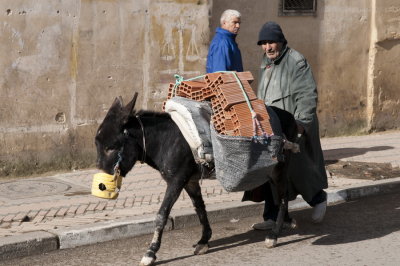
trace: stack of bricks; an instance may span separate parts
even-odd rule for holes
[[[210,101],[213,112],[211,119],[215,129],[220,134],[232,136],[240,136],[251,137],[254,135],[253,126],[253,120],[249,106],[238,81],[233,73],[223,73],[217,72],[204,75],[204,81],[183,81],[175,88],[174,84],[170,83],[167,99],[177,96],[183,97],[198,101]],[[257,119],[260,123],[261,128],[256,126],[256,135],[261,136],[263,133],[272,134],[273,132],[269,122],[269,117],[264,102],[257,98],[250,84],[253,80],[252,72],[236,72],[238,78],[246,94],[252,108],[257,115]]]

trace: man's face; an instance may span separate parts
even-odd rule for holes
[[[240,27],[241,19],[236,17],[228,17],[228,19],[224,21],[220,28],[222,28],[229,31],[230,32],[234,34],[238,34],[238,32]]]
[[[284,43],[272,41],[266,40],[268,41],[263,41],[261,44],[262,49],[266,54],[266,55],[269,59],[274,60],[279,57],[280,54]]]

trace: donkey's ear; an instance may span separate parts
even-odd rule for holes
[[[138,94],[138,92],[135,92],[135,93],[132,100],[124,107],[126,112],[127,112],[127,113],[132,115],[134,113],[134,109],[136,101]]]
[[[107,113],[107,115],[113,114],[117,114],[121,113],[123,106],[123,102],[121,96],[117,97],[116,97],[112,104]]]
[[[121,96],[117,97],[116,97],[113,103],[110,108],[111,109],[118,108],[122,108],[123,106],[123,101]]]

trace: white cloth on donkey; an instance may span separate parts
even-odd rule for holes
[[[207,164],[213,161],[213,153],[211,140],[210,123],[212,112],[212,110],[209,102],[200,102],[177,96],[167,100],[165,107],[165,111],[169,113],[172,119],[179,128],[190,147],[197,163]]]

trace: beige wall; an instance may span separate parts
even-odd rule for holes
[[[206,1],[184,0],[177,1],[105,0],[40,1],[32,0],[3,0],[0,12],[0,151],[0,176],[12,174],[28,174],[55,169],[85,167],[93,164],[95,160],[94,134],[106,111],[116,96],[122,95],[126,101],[130,100],[135,91],[139,91],[138,107],[160,110],[162,102],[166,96],[169,82],[173,82],[173,74],[177,73],[189,77],[203,73],[209,38],[208,14],[209,8]]]
[[[259,30],[264,23],[270,20],[278,22],[281,26],[290,46],[305,55],[312,67],[314,75],[317,81],[319,94],[319,104],[318,111],[321,135],[326,136],[361,133],[372,130],[382,130],[400,127],[399,111],[400,107],[400,73],[399,69],[400,55],[400,2],[395,0],[363,0],[351,1],[345,0],[317,1],[317,16],[278,16],[278,9],[280,0],[239,0],[235,1],[223,0],[213,0],[210,28],[213,37],[215,27],[219,25],[219,17],[223,10],[230,8],[239,10],[242,14],[242,25],[237,40],[242,52],[245,69],[250,70],[257,76],[262,51],[256,44]]]
[[[237,39],[243,55],[245,69],[251,71],[257,77],[261,51],[256,44],[259,29],[268,19],[280,23],[291,46],[305,55],[311,65],[318,84],[319,94],[319,114],[322,136],[329,136],[395,128],[399,128],[400,82],[399,68],[400,56],[400,4],[398,0],[344,0],[318,1],[317,16],[278,17],[279,0],[94,0],[46,1],[24,0],[3,0],[0,16],[0,176],[15,174],[24,175],[54,169],[70,169],[92,165],[95,159],[94,134],[105,113],[115,97],[121,95],[127,102],[135,91],[139,92],[138,106],[159,111],[166,96],[168,84],[176,73],[188,78],[203,74],[208,45],[223,10],[229,8],[238,9],[243,14],[241,31]]]
[[[368,94],[371,98],[369,107],[370,125],[372,129],[383,130],[400,126],[400,2],[397,0],[374,0],[372,5],[374,10],[371,26],[371,37],[370,60],[372,63],[370,64]]]

